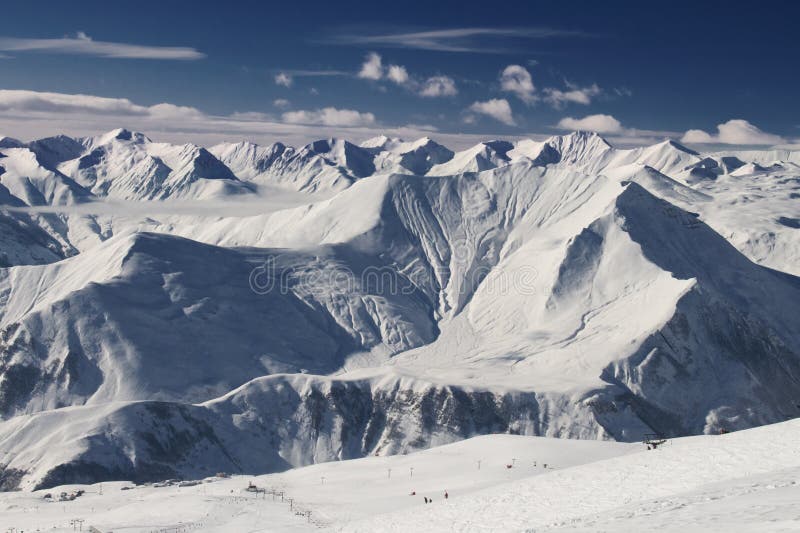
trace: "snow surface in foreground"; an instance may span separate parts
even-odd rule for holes
[[[213,480],[191,487],[142,486],[122,491],[127,482],[61,487],[48,491],[0,494],[0,527],[28,531],[73,531],[72,520],[84,518],[84,531],[91,525],[101,531],[132,532],[159,531],[302,531],[323,529],[353,531],[643,531],[650,528],[666,531],[796,531],[800,526],[799,452],[800,421],[796,420],[725,435],[673,439],[657,451],[646,451],[643,445],[499,435],[479,437],[405,456],[376,457],[317,465],[272,475]],[[86,494],[72,502],[46,503],[42,496],[82,488]],[[261,487],[284,492],[284,499],[243,491],[250,481]],[[425,496],[435,500],[429,506],[422,503]]]

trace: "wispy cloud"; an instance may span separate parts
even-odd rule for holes
[[[292,86],[293,82],[293,78],[288,74],[284,72],[280,72],[274,76],[274,80],[277,85],[286,87],[288,88]]]
[[[419,90],[419,96],[430,98],[436,97],[455,96],[458,92],[455,82],[453,79],[447,76],[434,76],[425,80],[422,84]]]
[[[91,95],[31,91],[27,90],[0,90],[0,112],[21,113],[88,113],[123,116],[158,117],[174,117],[181,116],[185,118],[199,117],[203,114],[195,108],[164,103],[148,106],[138,105],[125,98],[110,98]]]
[[[70,94],[21,90],[0,90],[0,119],[9,119],[22,125],[38,121],[73,124],[102,124],[106,127],[116,127],[120,125],[132,125],[146,129],[176,128],[203,132],[216,130],[220,132],[256,131],[260,128],[268,130],[282,129],[280,125],[315,125],[344,128],[375,125],[377,121],[373,113],[330,107],[314,110],[285,111],[278,123],[272,115],[258,112],[239,112],[222,116],[206,114],[197,108],[164,103],[147,106],[137,104],[125,98],[113,98],[81,94]],[[280,99],[274,102],[275,107],[285,107],[289,105],[288,100]]]
[[[496,47],[481,45],[487,39],[509,38],[518,39],[543,39],[559,37],[583,37],[588,36],[585,32],[543,27],[509,28],[465,27],[461,28],[440,29],[423,31],[389,33],[368,35],[358,34],[344,34],[335,36],[325,41],[333,44],[348,45],[364,45],[391,48],[405,48],[445,52],[476,53],[502,53],[509,50],[504,46]]]
[[[325,77],[348,76],[354,75],[351,72],[339,70],[314,70],[310,69],[302,70],[292,70],[290,69],[277,71],[273,78],[276,84],[288,88],[292,86],[295,78],[312,77]]]
[[[584,105],[589,105],[593,99],[602,93],[601,89],[596,83],[586,87],[581,87],[568,83],[568,88],[564,90],[553,88],[547,88],[543,90],[545,94],[544,100],[551,104],[554,108],[559,109],[563,108],[567,103],[574,103]]]
[[[178,60],[195,60],[205,58],[205,54],[193,48],[187,47],[174,47],[142,45],[94,40],[83,32],[79,32],[74,36],[47,39],[0,37],[0,52],[40,52],[91,56],[109,58],[136,59]]]

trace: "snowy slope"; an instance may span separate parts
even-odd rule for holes
[[[326,461],[410,452],[494,431],[589,439],[636,440],[652,430],[676,436],[745,428],[780,421],[793,413],[800,390],[800,237],[797,187],[800,171],[791,152],[699,154],[672,141],[630,150],[617,150],[596,134],[578,132],[538,141],[489,141],[455,154],[428,138],[408,142],[381,136],[358,145],[332,138],[297,148],[236,143],[211,148],[151,142],[144,134],[116,130],[83,140],[58,137],[0,148],[0,215],[5,228],[0,275],[0,417],[0,448],[15,456],[2,476],[8,487],[88,480],[210,474],[220,465],[239,472],[260,473]],[[74,445],[54,454],[30,444],[39,440],[53,448],[65,434]],[[171,449],[165,444],[188,431],[198,441]]]
[[[740,528],[742,518],[750,530],[767,531],[791,530],[798,526],[798,517],[782,494],[774,494],[776,488],[788,489],[795,498],[798,494],[796,476],[800,468],[795,450],[787,444],[796,438],[799,426],[796,421],[722,436],[676,439],[661,449],[573,467],[492,488],[442,504],[382,515],[344,527],[349,531],[455,531],[596,530],[618,527],[635,531],[638,524],[647,528],[658,527],[652,515],[670,531],[685,531],[687,525],[692,530]],[[725,516],[723,510],[737,500],[748,505],[744,513],[740,507],[734,515]],[[764,508],[765,504],[777,505],[777,509]],[[716,511],[713,516],[704,515],[709,511]]]
[[[800,464],[792,445],[800,431],[796,421],[724,435],[673,439],[656,451],[647,451],[643,445],[563,440],[505,435],[484,436],[404,456],[376,457],[316,465],[265,476],[210,477],[197,484],[137,485],[125,481],[88,485],[69,485],[33,492],[8,492],[0,494],[0,510],[6,526],[23,530],[73,531],[71,520],[83,518],[83,528],[94,527],[101,531],[149,532],[155,529],[194,531],[475,531],[637,531],[655,528],[666,531],[726,530],[763,532],[796,530],[800,521],[796,508]],[[86,493],[73,501],[50,503],[43,497],[81,489]],[[264,494],[245,491],[250,483],[268,491]]]
[[[59,172],[48,169],[40,161],[40,156],[28,148],[10,148],[3,150],[2,166],[3,171],[0,175],[0,183],[14,196],[29,206],[56,205],[67,206],[85,201],[91,196],[89,192],[73,180]]]
[[[215,397],[257,376],[277,372],[330,372],[339,368],[347,354],[373,349],[391,354],[432,341],[436,331],[427,302],[415,291],[397,295],[385,293],[384,287],[363,285],[354,273],[380,263],[378,259],[347,248],[322,248],[310,253],[283,253],[271,250],[241,251],[218,248],[166,235],[140,233],[129,237],[117,237],[93,250],[61,262],[37,267],[15,267],[3,273],[2,290],[4,307],[1,325],[4,339],[0,385],[0,408],[4,415],[74,404],[151,398],[201,401]],[[287,273],[276,290],[259,295],[251,286],[252,275],[266,262]],[[339,288],[323,284],[328,278],[305,275],[312,266],[318,272],[329,271],[343,285]],[[355,278],[352,284],[343,275]]]

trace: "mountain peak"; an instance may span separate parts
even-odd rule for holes
[[[0,135],[0,148],[19,148],[24,146],[24,143],[14,138],[9,137]]]
[[[594,143],[601,144],[610,148],[611,144],[601,135],[597,132],[584,130],[578,130],[567,134],[551,137],[551,139],[560,139],[563,143],[564,141],[586,143]]]
[[[91,149],[101,146],[104,146],[114,142],[123,142],[137,144],[148,143],[152,142],[147,136],[142,133],[132,131],[125,128],[118,128],[99,135],[79,140],[87,147]]]
[[[685,146],[674,140],[670,139],[665,141],[672,147],[678,150],[688,153],[692,155],[699,155],[699,153]]]
[[[400,138],[396,137],[392,138],[385,135],[380,135],[375,137],[368,139],[359,144],[360,148],[371,149],[384,149],[388,147],[403,143],[404,141]]]

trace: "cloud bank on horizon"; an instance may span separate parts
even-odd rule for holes
[[[85,134],[122,125],[151,132],[169,141],[177,137],[214,141],[241,137],[256,141],[281,140],[304,142],[323,136],[361,137],[384,133],[418,136],[433,133],[451,140],[496,137],[542,137],[566,130],[589,130],[622,144],[646,144],[669,137],[691,145],[800,145],[797,116],[776,123],[775,113],[762,113],[759,106],[771,107],[771,100],[761,97],[757,105],[739,105],[744,97],[722,85],[712,100],[700,94],[705,85],[697,82],[689,92],[677,79],[670,98],[653,88],[652,76],[626,64],[632,57],[613,53],[616,39],[645,50],[655,46],[633,30],[616,31],[612,24],[599,25],[598,14],[585,14],[534,23],[532,10],[516,9],[518,24],[508,26],[464,15],[453,16],[452,23],[436,26],[363,24],[359,19],[346,27],[320,16],[287,15],[280,26],[270,18],[274,32],[247,33],[250,16],[238,31],[218,20],[219,39],[210,39],[179,23],[165,33],[157,27],[169,20],[171,7],[153,21],[154,31],[129,35],[124,24],[137,16],[134,12],[83,13],[87,31],[62,31],[72,14],[63,11],[59,24],[44,22],[24,35],[32,11],[15,5],[10,12],[20,22],[17,35],[0,35],[0,56],[5,72],[0,89],[0,130],[12,136],[32,138],[56,133]],[[695,100],[716,110],[684,116],[671,110],[698,105]],[[685,65],[675,66],[662,59],[663,67],[693,70],[694,57],[681,57]],[[776,88],[762,81],[745,89],[755,94]],[[252,48],[269,47],[251,55],[242,47],[245,43]],[[41,33],[53,26],[50,36]]]

